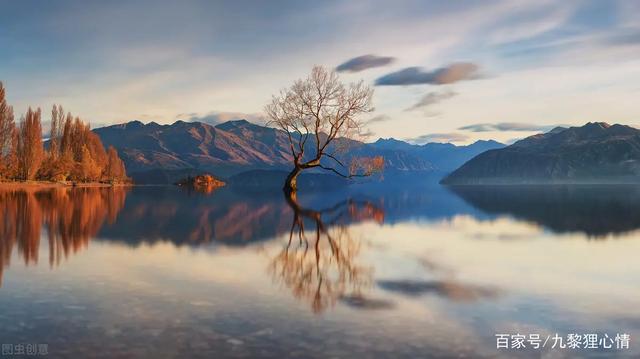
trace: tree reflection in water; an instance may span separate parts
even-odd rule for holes
[[[12,252],[15,247],[27,266],[38,262],[41,235],[45,226],[49,246],[49,262],[51,266],[60,264],[61,260],[69,255],[87,247],[90,239],[96,235],[104,223],[113,223],[124,204],[128,189],[121,187],[111,188],[54,188],[0,189],[0,239],[0,287],[4,268],[9,266]]]
[[[268,269],[274,280],[288,288],[296,298],[310,302],[313,313],[321,313],[329,307],[333,306],[338,299],[345,295],[360,296],[361,292],[373,284],[373,267],[359,264],[356,260],[361,250],[361,241],[353,236],[349,227],[355,222],[374,220],[382,224],[384,217],[384,212],[369,201],[346,200],[328,208],[318,210],[302,207],[294,194],[285,196],[286,201],[293,211],[293,220],[286,245],[271,261]]]

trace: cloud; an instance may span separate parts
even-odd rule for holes
[[[180,114],[175,117],[176,120],[181,120],[189,122],[201,122],[214,125],[233,120],[238,120],[243,119],[256,124],[263,124],[267,122],[264,115],[256,113],[228,112],[211,111],[211,112],[202,114],[198,113],[186,113]]]
[[[425,84],[438,85],[449,84],[461,81],[480,78],[478,72],[479,68],[476,64],[465,62],[458,63],[453,63],[447,66],[436,69],[432,71],[425,71],[421,68],[417,67],[409,67],[396,72],[390,73],[381,77],[376,80],[375,84],[379,86],[387,86],[408,85]]]
[[[605,37],[602,41],[603,44],[613,46],[628,46],[626,45],[634,46],[640,44],[640,30],[635,30],[634,30],[612,34]]]
[[[575,4],[567,2],[561,4],[541,2],[538,6],[535,5],[522,11],[517,11],[506,17],[503,21],[499,21],[496,28],[486,35],[490,44],[494,45],[510,43],[532,39],[548,33],[564,26],[576,9]]]
[[[417,103],[410,107],[404,110],[406,111],[410,111],[419,109],[431,106],[442,101],[453,97],[457,95],[457,93],[450,91],[446,91],[442,92],[432,92],[428,93],[421,98]]]
[[[406,139],[408,141],[414,143],[420,144],[432,142],[463,142],[469,139],[469,135],[458,133],[435,133],[433,134],[429,134],[423,135],[413,138]]]
[[[340,299],[341,302],[354,309],[365,310],[375,310],[392,309],[395,307],[395,303],[392,301],[384,299],[368,298],[364,296],[360,295],[349,295],[347,296],[342,296]]]
[[[365,55],[353,58],[343,63],[336,67],[336,71],[341,72],[359,72],[371,68],[385,66],[395,61],[395,58],[391,57],[378,56],[370,54]]]
[[[450,300],[463,302],[474,301],[482,299],[492,299],[497,297],[502,293],[497,289],[492,287],[475,285],[444,280],[442,281],[436,280],[432,281],[410,280],[384,280],[377,283],[382,289],[409,297],[418,297],[423,295],[432,294],[450,299]]]
[[[384,122],[391,120],[391,117],[383,114],[382,115],[378,115],[364,122],[367,124],[370,124]]]
[[[520,132],[546,132],[554,128],[562,125],[541,125],[524,123],[508,122],[502,122],[498,123],[482,123],[469,125],[458,128],[460,130],[464,130],[474,132],[489,132],[496,131],[505,132],[509,131]]]

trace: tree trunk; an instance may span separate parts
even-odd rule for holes
[[[297,178],[300,173],[302,170],[300,167],[296,166],[289,174],[286,179],[285,182],[283,189],[285,193],[290,194],[294,194],[297,190]]]

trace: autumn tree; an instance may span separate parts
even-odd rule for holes
[[[294,169],[287,176],[283,190],[288,193],[295,193],[297,186],[297,177],[302,171],[315,168],[332,172],[342,177],[349,178],[360,176],[367,176],[381,169],[382,158],[364,160],[354,156],[348,164],[337,155],[340,150],[348,152],[348,148],[342,148],[341,144],[347,143],[362,136],[364,122],[360,116],[373,111],[372,100],[373,90],[362,81],[346,85],[341,82],[335,72],[316,65],[308,78],[296,81],[290,88],[281,91],[279,95],[273,96],[271,103],[264,108],[270,120],[270,124],[284,131],[287,135]]]
[[[77,117],[74,118],[70,113],[65,116],[61,115],[62,108],[57,108],[58,124],[56,125],[58,133],[57,147],[59,147],[57,160],[60,176],[75,181],[99,181],[104,179],[103,174],[108,162],[107,154],[99,137],[90,129],[90,125]]]
[[[0,81],[0,178],[16,178],[22,180],[31,180],[36,179],[59,181],[99,181],[128,182],[123,162],[113,148],[108,155],[98,135],[91,131],[90,125],[79,118],[65,113],[61,105],[54,105],[51,114],[51,128],[48,141],[48,151],[44,150],[42,137],[41,110],[29,108],[26,114],[22,118],[18,129],[15,125],[12,108],[6,103],[4,87]]]
[[[99,180],[102,172],[102,170],[100,166],[92,154],[87,145],[83,145],[81,152],[81,159],[78,164],[79,170],[77,175],[77,179],[84,182],[97,181]]]
[[[66,117],[62,106],[54,104],[52,109],[51,122],[51,126],[49,140],[49,152],[52,160],[57,160],[61,155],[61,143],[64,127],[65,119]]]
[[[65,116],[62,107],[54,104],[51,112],[50,131],[47,143],[48,150],[45,153],[45,158],[38,174],[38,178],[59,181],[66,179],[66,170],[63,168],[61,158],[61,147],[60,145]]]
[[[107,162],[104,175],[106,179],[112,182],[121,181],[126,179],[126,173],[123,161],[119,157],[117,152],[113,146],[109,146],[107,153]]]
[[[35,111],[29,108],[25,116],[21,121],[19,130],[17,151],[18,165],[18,174],[20,179],[25,180],[33,180],[35,177],[42,163],[44,152],[42,139],[41,116],[41,111],[39,108]]]
[[[6,178],[11,177],[11,161],[15,154],[12,153],[12,148],[14,148],[15,128],[14,116],[12,107],[8,105],[5,97],[6,91],[1,81],[0,83],[0,178]]]
[[[69,178],[75,167],[75,162],[74,155],[71,144],[71,139],[73,123],[73,116],[69,113],[68,113],[59,127],[59,133],[61,134],[59,146],[59,150],[58,167],[60,179],[65,180]]]
[[[9,179],[14,179],[18,177],[18,166],[19,168],[18,156],[19,130],[14,124],[11,139],[11,144],[8,153],[5,157],[5,177]]]

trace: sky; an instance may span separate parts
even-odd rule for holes
[[[275,1],[159,1],[155,0],[73,1],[0,0],[0,79],[7,89],[7,98],[19,116],[30,106],[42,107],[46,114],[55,102],[96,127],[135,120],[168,124],[179,120],[200,120],[214,123],[242,117],[255,122],[263,121],[263,108],[279,90],[308,75],[314,64],[337,70],[344,83],[363,80],[373,86],[375,112],[364,115],[372,140],[391,137],[418,143],[435,141],[465,144],[481,139],[493,139],[507,143],[561,125],[578,125],[595,121],[640,126],[640,1],[636,0],[537,0],[429,1],[425,0]]]

